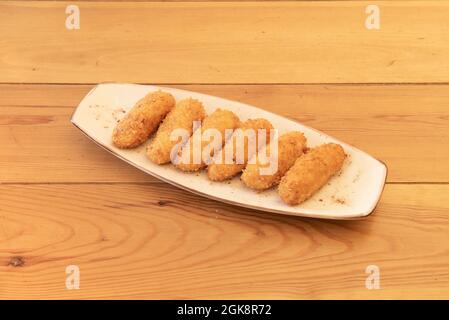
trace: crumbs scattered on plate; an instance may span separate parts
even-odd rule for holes
[[[344,198],[332,196],[331,199],[332,197],[332,199],[335,203],[344,205],[346,204],[346,200]]]

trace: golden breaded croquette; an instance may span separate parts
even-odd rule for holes
[[[161,91],[157,91],[148,94],[143,98],[138,101],[135,105],[116,126],[113,132],[112,140],[115,146],[122,148],[134,148],[146,141],[151,134],[155,131],[161,122],[174,106],[175,104],[175,99],[171,94]]]
[[[251,158],[243,172],[241,179],[244,184],[249,187],[256,190],[263,190],[268,189],[278,184],[281,178],[294,163],[297,158],[303,154],[303,151],[306,145],[306,137],[300,132],[288,132],[278,138],[278,156],[271,155],[271,150],[275,141],[271,141],[269,145]],[[277,169],[272,173],[265,173],[260,170],[268,167],[270,165],[260,160],[266,156],[267,158],[274,157],[273,161],[277,161]]]
[[[177,141],[172,141],[170,137],[173,131],[177,129],[185,129],[189,138],[192,134],[193,130],[193,121],[202,121],[206,115],[204,108],[201,102],[191,98],[180,100],[163,121],[158,130],[154,139],[150,143],[147,148],[147,157],[156,164],[163,164],[171,162],[171,153],[173,148],[179,143],[181,138]]]
[[[281,180],[278,190],[278,193],[283,201],[290,205],[296,205],[301,203],[309,198],[323,186],[324,186],[331,177],[340,171],[344,162],[346,155],[342,147],[339,144],[329,143],[317,147],[311,150],[306,154],[297,159],[295,163]]]
[[[228,130],[232,130],[240,126],[240,120],[234,113],[228,110],[217,109],[210,115],[205,118],[202,124],[201,129],[199,128],[195,131],[181,151],[179,157],[176,167],[181,170],[190,172],[199,170],[203,168],[207,165],[202,156],[204,148],[210,148],[209,156],[212,157],[215,149],[222,147],[227,137],[226,136]],[[221,135],[212,141],[211,137],[205,137],[205,134],[213,133],[215,132]]]
[[[270,139],[270,132],[273,127],[271,123],[265,119],[259,118],[257,119],[249,119],[242,123],[241,127],[234,132],[232,138],[227,141],[224,148],[208,167],[207,170],[207,174],[210,180],[215,181],[222,181],[230,179],[239,173],[244,169],[249,158],[259,151],[259,141],[258,130],[265,130],[265,141],[264,145],[269,143]],[[226,153],[232,154],[232,163],[226,163]],[[240,155],[241,160],[237,158],[237,152],[243,152],[243,155]],[[243,144],[243,149],[242,147],[238,144]]]

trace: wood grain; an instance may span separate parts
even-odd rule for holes
[[[381,2],[381,29],[373,31],[365,28],[365,7],[372,2],[333,1],[329,2],[289,2],[205,3],[185,2],[163,3],[157,2],[139,3],[119,2],[110,3],[92,2],[80,2],[81,17],[81,30],[72,31],[65,29],[65,8],[68,2],[48,2],[9,1],[0,3],[0,37],[2,44],[0,55],[0,82],[25,83],[95,83],[105,81],[175,83],[349,83],[449,82],[449,30],[446,25],[449,14],[449,1],[415,1]]]
[[[364,86],[360,85],[200,85],[180,86],[176,87],[219,96],[252,104],[311,126],[352,144],[386,162],[389,168],[388,182],[449,182],[449,150],[446,145],[449,140],[449,85],[397,85],[393,86],[377,85]],[[92,86],[42,85],[0,85],[0,182],[135,182],[154,181],[151,177],[131,167],[98,147],[70,124],[69,120],[75,107]]]
[[[438,298],[449,298],[449,222],[448,185],[388,185],[378,210],[365,221],[332,221],[305,219],[269,214],[238,208],[202,198],[165,184],[148,183],[140,185],[16,185],[0,186],[0,298],[251,298]],[[65,290],[65,267],[70,264],[79,265],[81,273],[81,290]],[[367,290],[365,286],[365,268],[372,264],[379,266],[381,273],[381,290]]]

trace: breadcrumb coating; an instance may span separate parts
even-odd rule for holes
[[[287,133],[279,137],[278,142],[277,170],[272,174],[261,174],[261,169],[270,166],[265,163],[261,163],[260,159],[264,154],[270,157],[271,155],[270,150],[272,146],[268,145],[252,158],[249,161],[241,176],[242,182],[248,187],[259,191],[268,189],[278,184],[281,178],[294,163],[297,158],[302,155],[306,145],[306,139],[303,133],[295,131]]]
[[[241,132],[240,133],[236,132],[233,134],[232,138],[227,141],[223,150],[226,151],[220,153],[207,168],[207,174],[210,180],[215,181],[224,181],[230,179],[239,173],[244,169],[249,158],[251,158],[259,149],[258,129],[266,130],[265,141],[267,145],[270,140],[270,132],[273,127],[271,123],[267,120],[262,118],[250,119],[243,122],[240,128]],[[225,163],[225,152],[232,152],[232,163]],[[242,150],[238,144],[239,143],[243,143],[243,159],[237,159],[237,154],[238,150]],[[243,135],[250,130],[253,130],[254,136]],[[242,135],[243,139],[238,137],[239,134]],[[252,148],[247,147],[252,145]]]
[[[228,110],[218,109],[205,118],[201,127],[201,131],[195,132],[180,152],[180,162],[176,166],[179,170],[190,172],[197,171],[207,166],[201,156],[204,148],[210,144],[217,144],[221,149],[226,139],[226,129],[230,129],[232,130],[240,126],[240,120],[234,113]],[[220,134],[220,141],[215,141],[211,142],[211,140],[204,137],[203,133],[210,129],[216,129]],[[197,145],[194,141],[196,134],[201,134],[200,143]],[[194,154],[199,155],[199,163],[195,163]],[[210,153],[211,158],[213,156],[214,148],[211,148]]]
[[[170,136],[175,129],[183,129],[188,132],[189,138],[192,134],[193,130],[193,121],[201,121],[205,118],[206,114],[202,103],[197,100],[190,98],[179,101],[176,105],[163,121],[158,130],[154,139],[150,143],[147,148],[147,157],[156,164],[165,164],[171,161],[170,155],[173,148],[181,141],[181,137],[177,140],[171,141]]]
[[[140,100],[135,105],[116,126],[113,132],[112,139],[113,144],[120,148],[134,148],[145,142],[156,129],[164,118],[175,105],[175,99],[171,94],[160,91],[150,93]]]
[[[297,159],[295,163],[281,180],[278,190],[278,194],[284,202],[290,205],[296,205],[301,203],[309,198],[323,186],[324,186],[331,177],[340,171],[344,162],[346,155],[342,147],[339,144],[329,143],[317,147],[311,150],[306,154]]]

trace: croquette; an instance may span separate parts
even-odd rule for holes
[[[197,100],[190,98],[179,101],[176,105],[169,113],[160,126],[154,139],[150,143],[147,148],[147,157],[153,162],[157,164],[165,164],[171,162],[171,153],[174,147],[181,142],[182,137],[179,137],[178,140],[171,138],[172,133],[177,129],[184,129],[188,139],[192,134],[194,121],[201,121],[205,118],[206,114],[202,103]]]
[[[123,149],[134,148],[146,141],[149,137],[158,127],[167,114],[171,111],[175,104],[175,99],[171,94],[161,91],[157,91],[148,94],[136,103],[135,105],[116,126],[113,132],[112,139],[113,144],[118,147]]]
[[[223,152],[219,153],[218,157],[215,157],[207,169],[207,174],[210,180],[215,181],[222,181],[230,179],[239,173],[244,169],[249,158],[250,158],[270,141],[270,133],[273,128],[272,124],[266,119],[259,118],[257,119],[249,119],[242,123],[241,127],[234,132],[231,139],[226,142]],[[265,141],[259,141],[259,130],[265,130],[260,133],[265,135]],[[227,163],[226,154],[230,153],[232,156],[231,161]],[[238,152],[243,153],[239,158]],[[259,146],[259,142],[263,144],[263,146]]]
[[[189,172],[197,171],[203,168],[207,165],[203,156],[203,153],[210,158],[213,156],[214,151],[222,147],[227,138],[227,134],[240,126],[240,120],[233,112],[221,109],[217,109],[210,115],[205,118],[202,124],[202,126],[195,131],[181,151],[177,163],[175,164],[178,169]],[[208,134],[212,134],[217,132],[218,137],[213,136],[207,137]]]
[[[279,137],[278,141],[273,141],[258,153],[252,157],[249,161],[241,176],[242,182],[248,187],[260,191],[270,188],[278,184],[281,178],[294,163],[297,158],[302,155],[306,145],[306,139],[303,133],[295,131],[287,133]],[[273,149],[273,143],[277,143],[277,157]],[[275,164],[275,170],[267,170],[274,164]],[[268,158],[270,163],[261,160],[264,158]],[[277,160],[277,164],[273,162]]]
[[[308,153],[298,158],[295,163],[287,172],[279,184],[278,193],[282,200],[289,205],[296,205],[301,203],[309,198],[323,186],[324,186],[331,177],[341,170],[343,164],[346,157],[344,150],[339,144],[332,143],[322,145],[310,150]]]

